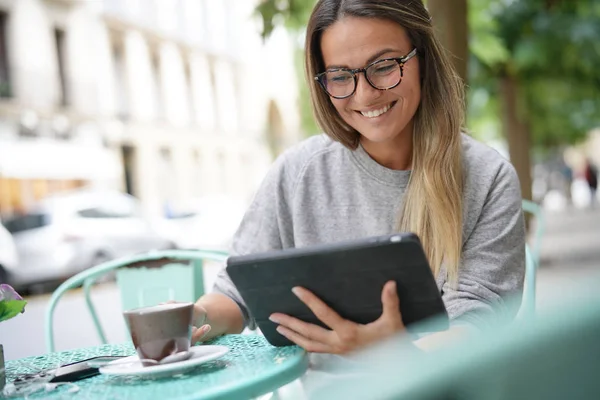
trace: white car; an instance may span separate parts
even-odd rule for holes
[[[225,195],[211,195],[189,202],[187,206],[181,207],[163,222],[161,230],[181,249],[200,249],[229,250],[232,239],[240,224],[246,210],[246,206],[241,200]]]
[[[173,243],[163,235],[147,220],[142,218],[138,201],[133,197],[119,192],[93,191],[77,191],[46,198],[39,203],[26,214],[7,221],[6,226],[13,236],[19,257],[18,267],[9,272],[9,280],[14,286],[22,287],[37,283],[63,280],[91,266],[119,257],[148,251],[174,248]]]
[[[18,263],[18,259],[16,247],[10,232],[0,223],[0,283],[8,283],[8,274],[17,268]]]

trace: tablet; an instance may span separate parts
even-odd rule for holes
[[[325,327],[314,315],[290,290],[299,285],[311,291],[344,318],[362,324],[373,322],[380,317],[382,312],[381,295],[384,284],[391,280],[396,280],[403,322],[409,332],[419,333],[419,322],[435,316],[437,329],[448,329],[448,316],[432,272],[418,237],[411,233],[401,233],[332,244],[272,251],[265,253],[230,257],[227,262],[227,272],[240,293],[253,318],[266,338],[272,345],[281,346],[293,344],[275,330],[277,325],[268,319],[272,313],[279,312]]]

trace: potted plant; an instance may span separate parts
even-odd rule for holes
[[[27,302],[9,285],[5,284],[0,284],[0,323],[4,321],[12,318],[23,312]],[[0,394],[4,387],[6,382],[5,366],[4,359],[3,347],[0,343]]]

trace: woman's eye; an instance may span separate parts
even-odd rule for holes
[[[329,77],[328,79],[330,82],[337,83],[345,83],[349,82],[352,78],[350,75],[346,74],[341,74],[343,75],[334,75]]]
[[[390,64],[391,65],[387,65],[377,66],[373,72],[378,75],[385,74],[392,72],[394,70],[395,66]]]

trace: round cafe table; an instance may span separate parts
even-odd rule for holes
[[[248,399],[272,392],[302,376],[308,368],[308,356],[304,350],[296,346],[282,347],[273,347],[261,335],[227,335],[209,343],[228,346],[230,351],[221,358],[198,366],[188,370],[183,374],[157,379],[140,378],[135,376],[120,377],[100,375],[75,382],[78,388],[76,393],[69,392],[72,386],[62,385],[51,391],[40,390],[27,398],[61,399],[67,398],[113,399]],[[7,384],[13,381],[17,376],[55,368],[59,365],[75,362],[98,356],[117,355],[129,356],[136,353],[131,343],[111,344],[69,351],[51,353],[36,357],[30,357],[6,362]]]

